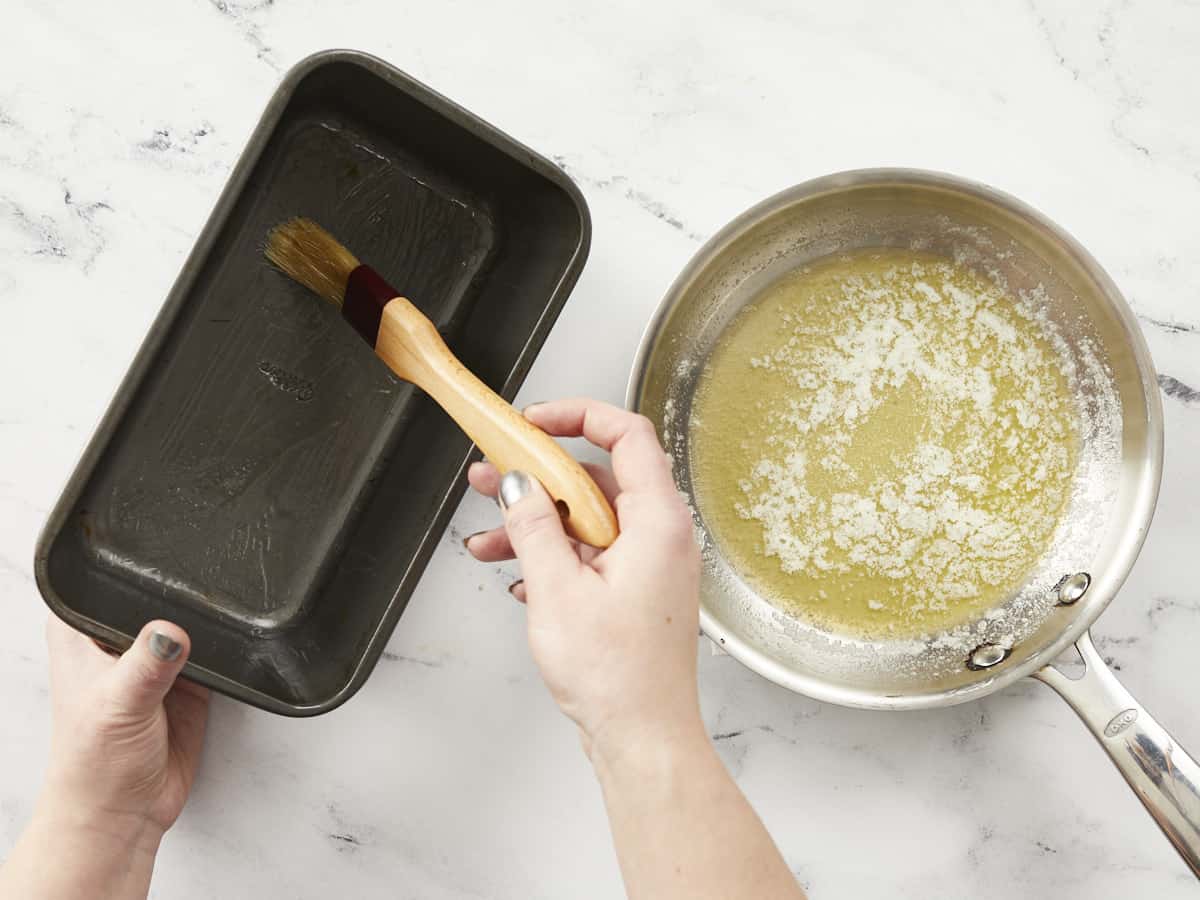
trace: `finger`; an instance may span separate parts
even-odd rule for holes
[[[471,535],[465,540],[464,545],[470,554],[478,561],[488,563],[505,561],[513,559],[515,554],[507,533],[503,526]]]
[[[142,629],[134,643],[122,656],[112,670],[112,701],[122,711],[133,716],[149,715],[163,701],[183,666],[190,650],[190,641],[185,631],[177,625],[159,620],[150,622]]]
[[[470,535],[463,544],[477,561],[488,563],[504,562],[515,559],[516,555],[511,545],[507,532],[502,527]],[[597,557],[602,551],[597,548],[568,539],[582,562],[589,563]]]
[[[609,452],[622,434],[618,424],[620,417],[635,415],[611,404],[585,397],[576,397],[530,404],[523,411],[523,415],[542,430],[557,437],[585,437],[588,441]]]
[[[499,495],[505,516],[505,526],[512,546],[521,563],[525,581],[536,589],[538,585],[561,585],[565,580],[577,576],[581,568],[580,559],[567,537],[557,508],[541,485],[533,478],[518,470],[506,474],[501,481]]]
[[[527,597],[523,580],[518,580],[509,587],[509,593],[519,602],[523,604],[527,603]]]
[[[475,462],[468,468],[468,482],[474,490],[483,495],[494,499],[497,495],[500,478],[500,473],[493,464],[486,462]]]
[[[661,495],[627,492],[620,495],[616,504],[618,517],[622,523],[622,536],[594,562],[592,567],[607,579],[611,573],[621,573],[627,559],[645,558],[648,544],[654,553],[671,560],[678,573],[684,571],[683,566],[699,565],[699,552],[692,513],[679,495]],[[625,528],[627,522],[634,523]]]
[[[533,405],[525,410],[525,417],[551,435],[571,437],[582,436],[595,445],[612,453],[613,474],[620,491],[644,491],[659,492],[674,491],[674,482],[669,461],[659,442],[653,425],[646,417],[603,402],[587,398],[575,398]]]
[[[493,498],[497,496],[501,474],[495,466],[488,462],[477,462],[472,464],[468,471],[468,483],[480,494]],[[609,501],[613,503],[620,489],[611,470],[605,466],[584,462],[581,465],[601,490]]]

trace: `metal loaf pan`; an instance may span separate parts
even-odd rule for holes
[[[185,676],[253,705],[285,715],[318,715],[346,701],[371,673],[463,491],[473,445],[427,396],[395,378],[333,308],[269,267],[261,252],[270,226],[301,214],[321,222],[428,314],[466,365],[506,398],[512,399],[584,265],[591,235],[587,206],[574,184],[552,163],[379,59],[355,52],[331,51],[309,57],[287,74],[271,101],[166,302],[50,518],[36,548],[36,579],[47,604],[64,620],[105,644],[124,649],[146,621],[163,616],[188,629],[194,644]]]

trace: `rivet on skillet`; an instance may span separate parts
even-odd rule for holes
[[[968,657],[966,664],[968,669],[977,670],[991,668],[1006,659],[1011,653],[1011,648],[1007,648],[997,644],[985,643],[974,649]]]
[[[1066,575],[1055,585],[1055,591],[1059,605],[1071,605],[1081,599],[1088,589],[1091,581],[1090,575],[1084,571]]]

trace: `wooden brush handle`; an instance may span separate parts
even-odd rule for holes
[[[554,499],[566,505],[565,525],[569,534],[587,544],[602,548],[609,546],[618,536],[616,516],[602,491],[582,467],[552,437],[540,430],[474,375],[450,351],[431,321],[407,300],[398,296],[384,306],[375,347],[377,355],[400,377],[422,388],[444,409],[502,473],[517,469],[536,477]]]

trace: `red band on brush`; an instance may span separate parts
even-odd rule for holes
[[[360,265],[350,273],[347,280],[342,310],[342,315],[373,348],[377,339],[383,310],[387,303],[400,295],[375,270],[365,265]]]

